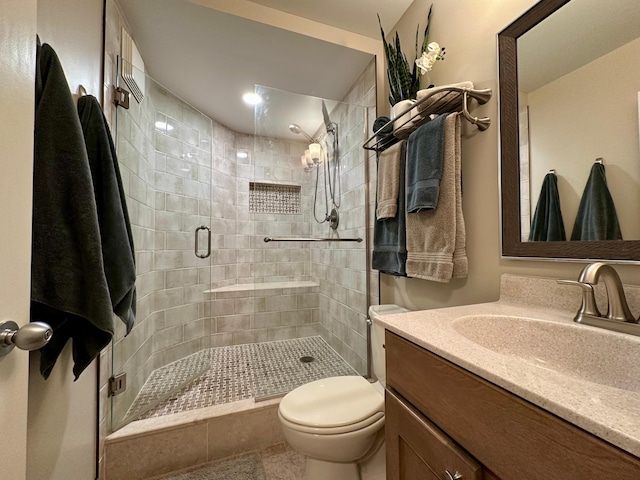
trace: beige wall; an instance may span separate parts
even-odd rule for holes
[[[73,381],[70,341],[58,361],[46,383],[39,374],[39,354],[33,353],[30,358],[28,445],[27,454],[27,479],[38,480],[60,480],[72,478],[82,480],[95,479],[96,465],[96,442],[97,396],[96,388],[97,362],[93,363],[81,376],[77,382]],[[42,42],[50,44],[58,54],[72,93],[77,92],[81,83],[88,92],[100,99],[102,79],[102,0],[40,0],[38,4],[37,30]]]
[[[582,194],[595,158],[603,156],[609,189],[614,201],[624,240],[640,240],[640,223],[638,213],[640,202],[640,156],[637,118],[640,63],[628,60],[640,58],[640,39],[637,39],[582,67],[528,94],[530,129],[531,181],[531,210],[535,210],[544,176],[552,168],[557,171],[560,200],[567,239],[571,234]]]
[[[473,110],[476,116],[490,116],[493,125],[483,133],[464,121],[462,142],[463,206],[467,230],[467,249],[469,260],[469,275],[467,279],[454,280],[445,285],[417,279],[402,279],[381,275],[381,303],[393,302],[414,309],[425,309],[497,300],[500,275],[507,272],[520,274],[574,279],[585,264],[549,261],[539,262],[501,259],[498,172],[499,157],[498,146],[497,74],[496,34],[514,19],[534,4],[535,0],[489,0],[482,2],[471,0],[416,0],[397,24],[403,45],[411,45],[417,23],[423,24],[431,2],[433,6],[430,39],[447,48],[446,61],[437,63],[431,73],[431,81],[437,85],[472,80],[477,88],[491,87],[495,93],[490,102]],[[624,265],[617,267],[626,283],[640,284],[637,266]]]

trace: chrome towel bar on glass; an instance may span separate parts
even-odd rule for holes
[[[265,243],[274,242],[357,242],[359,243],[363,241],[363,239],[358,237],[359,238],[312,238],[290,237],[265,237],[264,240]]]

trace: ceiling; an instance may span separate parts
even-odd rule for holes
[[[376,14],[379,14],[384,28],[387,33],[394,25],[414,0],[275,0],[252,0],[252,2],[266,6],[332,26],[376,39],[380,39],[380,31]]]
[[[521,91],[528,93],[589,63],[602,56],[637,38],[639,34],[640,16],[637,0],[607,0],[573,0],[558,10],[518,39],[518,84]]]
[[[293,93],[340,101],[372,58],[372,54],[308,36],[183,0],[118,0],[132,31],[132,36],[144,60],[147,74],[178,96],[215,120],[240,133],[254,134],[254,111],[241,100],[242,93],[254,90],[256,85]],[[257,0],[253,2],[234,0],[259,9],[264,6],[372,38],[379,38],[379,28],[375,14],[379,11],[385,31],[392,28],[413,0],[322,0]],[[298,106],[295,96],[286,94],[288,106],[278,109],[280,117],[269,123],[276,129],[269,134],[277,137],[302,139],[290,133],[288,125],[295,122],[305,130],[313,132],[322,124],[322,113],[315,108],[307,110],[303,104],[318,105],[300,98],[302,103]]]

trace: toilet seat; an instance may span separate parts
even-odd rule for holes
[[[378,412],[373,416],[360,422],[339,427],[313,427],[294,423],[289,421],[279,412],[280,421],[285,426],[293,430],[304,433],[308,433],[316,435],[335,435],[349,433],[364,429],[372,426],[379,422],[384,423],[384,412]]]
[[[381,420],[384,421],[384,396],[369,383],[369,381],[360,376],[342,376],[328,378],[308,383],[295,389],[284,397],[280,402],[279,411],[280,418],[289,428],[302,432],[325,435],[336,434],[350,432],[365,428]]]

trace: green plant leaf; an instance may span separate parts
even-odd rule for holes
[[[425,25],[424,37],[422,46],[421,53],[427,50],[429,34],[430,23],[430,19],[432,11],[433,5],[431,5],[431,6],[428,13],[426,27]]]
[[[419,35],[419,24],[416,30],[415,47],[415,56],[414,61],[409,64],[405,55],[402,50],[398,33],[396,32],[394,42],[387,42],[384,30],[382,27],[379,15],[377,15],[387,63],[387,75],[390,91],[389,100],[392,105],[402,100],[415,98],[419,89],[419,76],[415,60],[427,49],[430,18],[433,6],[433,4],[429,10],[421,49],[418,53]]]

